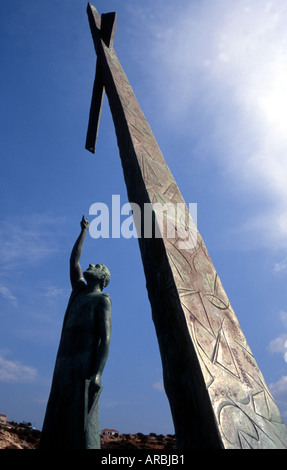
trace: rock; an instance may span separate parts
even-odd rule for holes
[[[105,449],[175,449],[175,435],[169,435],[165,436],[152,433],[146,435],[140,432],[136,434],[119,434],[111,436],[101,434],[101,449]],[[0,424],[0,449],[37,449],[38,447],[41,432],[32,428],[30,423],[21,423],[8,422]]]

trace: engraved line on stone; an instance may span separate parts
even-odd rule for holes
[[[216,339],[216,335],[212,327],[209,317],[203,304],[201,299],[200,292],[196,292],[195,294],[197,294],[199,299],[200,299],[200,303],[202,308],[203,314],[199,318],[194,312],[190,306],[187,306],[185,302],[182,301],[182,304],[186,309],[199,323],[207,332]],[[190,295],[194,295],[192,292]]]
[[[218,332],[216,343],[212,359],[212,362],[221,366],[228,372],[240,380],[240,377],[236,365],[235,361],[227,340],[223,329],[223,325],[224,319]],[[231,363],[233,366],[233,370],[230,369]],[[220,361],[220,352],[222,354],[222,358]],[[232,361],[228,363],[228,359]],[[228,355],[226,349],[227,347]]]
[[[200,345],[198,343],[193,322],[188,322],[188,328],[190,332],[191,336],[191,337],[195,339],[194,344],[198,356],[201,360],[202,366],[206,375],[205,378],[207,388],[208,388],[212,385],[215,380],[215,378],[209,369],[205,361],[202,357],[201,351],[199,349]]]
[[[224,410],[229,416],[231,412],[238,410],[240,414],[242,413],[244,418],[247,418],[247,422],[251,422],[250,423],[255,434],[252,434],[246,430],[238,427],[236,431],[237,432],[237,436],[241,446],[242,445],[240,438],[239,431],[246,435],[259,442],[259,434],[256,427],[256,424],[244,410],[236,403],[229,397],[230,402],[224,402],[221,406],[218,411],[218,420],[223,430],[223,435],[224,433],[225,438],[230,444],[235,445],[226,434],[224,431],[224,424],[225,420],[222,420],[221,417]],[[232,408],[227,410],[227,406],[228,407]],[[236,421],[235,424],[235,430],[236,428]]]
[[[275,443],[274,439],[271,438],[258,422],[253,419],[243,410],[242,405],[241,405],[237,403],[230,397],[228,397],[234,405],[235,406],[241,410],[248,418],[252,423],[254,426],[259,438],[259,432],[258,434],[257,428],[272,442],[275,444]],[[281,443],[281,440],[275,432],[274,433],[275,435],[280,441]],[[286,446],[283,442],[282,444],[286,447]],[[253,402],[252,403],[253,405]],[[254,411],[255,413],[255,410]]]

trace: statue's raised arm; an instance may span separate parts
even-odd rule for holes
[[[89,223],[87,219],[83,216],[80,224],[81,226],[81,230],[80,234],[77,239],[71,253],[70,260],[70,278],[72,287],[73,289],[76,283],[82,276],[82,272],[80,264],[80,260],[82,249],[86,234],[89,228]]]

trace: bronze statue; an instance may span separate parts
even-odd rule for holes
[[[51,389],[42,431],[40,445],[40,449],[100,449],[100,436],[98,402],[101,391],[101,376],[109,354],[111,326],[111,301],[109,295],[102,292],[103,288],[108,285],[110,278],[109,270],[102,264],[90,264],[83,274],[79,263],[84,240],[89,227],[88,220],[83,216],[81,223],[81,231],[72,250],[70,260],[70,276],[72,291],[64,318],[62,332],[54,372]]]

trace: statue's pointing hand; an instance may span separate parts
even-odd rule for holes
[[[81,226],[82,230],[88,230],[89,228],[89,223],[87,219],[88,218],[85,218],[84,214],[81,221]]]

